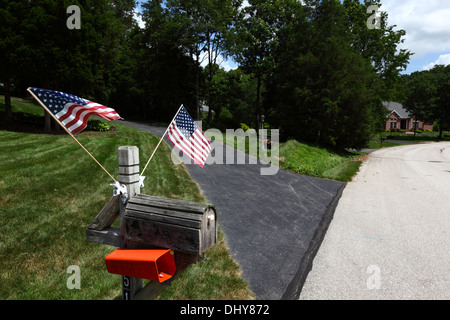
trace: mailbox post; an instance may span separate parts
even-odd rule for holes
[[[200,261],[205,251],[212,247],[217,241],[217,217],[215,207],[209,204],[170,199],[140,194],[139,167],[139,151],[137,147],[126,146],[118,148],[119,168],[119,183],[127,187],[127,197],[119,196],[112,197],[105,206],[86,229],[86,236],[88,241],[120,247],[121,252],[115,252],[104,259],[108,267],[114,269],[112,273],[122,274],[122,294],[124,300],[137,300],[152,299],[165,289],[167,282],[171,282],[189,266]],[[144,288],[141,279],[129,275],[150,274],[149,280],[155,279],[154,271],[163,270],[170,270],[169,280],[165,282],[157,281],[149,281]],[[120,229],[110,226],[120,216]],[[136,261],[136,253],[140,250],[153,250],[138,256]],[[126,270],[122,273],[118,273],[117,270]],[[167,256],[168,251],[172,257]],[[125,259],[123,264],[119,261]]]
[[[122,227],[125,208],[129,200],[140,193],[139,172],[139,149],[134,146],[123,146],[118,148],[119,179],[119,184],[127,186],[127,197],[124,201],[120,201],[120,248],[134,248],[127,241],[125,235],[125,231]],[[122,278],[122,295],[124,300],[132,300],[138,291],[142,289],[142,279],[123,275]]]

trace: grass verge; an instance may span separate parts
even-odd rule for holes
[[[89,242],[85,238],[85,229],[112,195],[111,179],[95,163],[68,135],[33,134],[0,130],[0,258],[0,299],[29,300],[105,300],[121,298],[121,277],[107,272],[103,258],[116,248]],[[221,231],[220,242],[205,253],[208,259],[190,267],[161,295],[161,299],[253,299],[254,296],[240,276],[239,266],[229,255]],[[119,146],[134,145],[140,149],[140,162],[144,164],[160,139],[150,134],[115,123],[116,132],[82,132],[76,136],[79,140],[113,176],[117,177],[117,150]],[[174,165],[170,157],[170,146],[162,144],[147,170],[145,187],[141,193],[200,202],[205,200],[196,183],[192,181],[184,165]],[[33,118],[43,114],[41,108],[30,104],[13,101],[13,111],[15,115],[26,114]],[[68,267],[74,265],[81,268],[81,289],[68,289],[67,282],[71,274],[67,274]],[[0,99],[0,117],[4,116],[4,107]]]
[[[339,152],[320,147],[313,146],[301,143],[297,141],[291,140],[284,143],[280,144],[280,166],[284,169],[304,175],[347,182],[351,181],[354,176],[359,170],[362,163],[361,161],[362,153],[356,152],[343,151]]]
[[[384,141],[381,145],[380,141],[370,140],[367,146],[367,148],[372,149],[378,149],[392,147],[401,146],[405,144],[394,143],[396,142]]]
[[[360,152],[342,151],[335,151],[317,146],[313,146],[293,140],[291,140],[279,144],[279,166],[284,169],[293,172],[304,175],[341,181],[346,182],[351,181],[358,171],[362,163],[361,159],[364,154]],[[238,144],[234,136],[228,136],[223,133],[223,142],[227,145],[242,149],[241,151],[251,154],[249,146],[249,139],[247,139],[244,146]],[[258,154],[252,154],[254,157]]]

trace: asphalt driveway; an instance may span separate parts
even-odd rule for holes
[[[337,203],[345,184],[340,182],[303,176],[280,169],[276,175],[261,176],[261,169],[269,166],[253,159],[258,164],[250,164],[249,157],[241,152],[219,143],[213,143],[214,152],[222,151],[224,157],[232,155],[235,160],[238,154],[246,157],[246,164],[236,164],[237,161],[220,164],[207,164],[202,168],[195,164],[185,164],[191,176],[197,182],[208,201],[215,205],[218,213],[219,226],[225,234],[230,253],[242,268],[242,276],[258,299],[276,300],[283,299],[298,299],[300,292],[313,260],[331,220]],[[125,124],[162,136],[166,128],[157,127],[124,121]]]

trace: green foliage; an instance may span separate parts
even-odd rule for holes
[[[404,41],[403,39],[406,34],[405,30],[394,30],[395,26],[388,24],[388,13],[384,10],[383,5],[381,0],[343,0],[343,6],[345,10],[346,22],[347,27],[350,31],[350,37],[353,48],[372,64],[383,85],[383,89],[381,93],[383,101],[397,101],[401,100],[403,96],[400,83],[400,72],[406,69],[407,65],[412,54],[409,50],[397,48]],[[367,10],[370,5],[375,5],[379,8],[379,12],[381,16],[380,29],[369,29],[367,26],[367,21],[369,17]]]
[[[442,132],[450,128],[450,110],[448,106],[450,105],[450,66],[446,66],[437,65],[432,70],[417,72],[413,73],[405,79],[406,94],[405,107],[409,112],[421,120],[435,122],[435,127],[438,127],[442,139]]]
[[[240,124],[241,130],[242,128],[244,132],[245,132],[250,129],[250,127],[244,123],[242,123]]]
[[[280,166],[285,169],[291,171],[301,174],[316,177],[332,179],[342,181],[351,181],[353,177],[358,171],[361,162],[356,160],[362,155],[358,153],[342,152],[338,152],[323,148],[309,145],[298,142],[294,140],[290,140],[280,145]]]
[[[245,74],[241,69],[231,70],[227,72],[222,69],[218,69],[215,73],[211,89],[210,87],[213,104],[209,106],[214,112],[215,116],[214,116],[210,126],[216,127],[216,119],[221,113],[221,108],[226,107],[233,116],[227,124],[228,128],[234,128],[239,127],[241,122],[247,123],[255,125],[254,116],[251,110],[255,104],[256,98],[255,94],[256,86],[256,79],[251,75]]]
[[[346,18],[344,9],[338,1],[330,0],[311,3],[315,9],[297,4],[295,8],[295,18],[279,34],[280,41],[277,49],[276,67],[270,80],[267,103],[274,106],[271,116],[275,124],[280,127],[282,136],[286,139],[295,138],[308,142],[339,148],[361,148],[365,146],[375,129],[380,123],[383,116],[380,95],[381,85],[369,61],[351,47],[351,36],[345,24]]]
[[[260,118],[262,111],[261,95],[264,88],[264,83],[265,79],[272,71],[275,65],[273,52],[277,44],[277,40],[276,33],[278,28],[278,24],[282,18],[277,12],[283,12],[284,8],[288,8],[292,1],[286,0],[273,1],[249,0],[247,5],[243,8],[241,13],[237,22],[237,36],[232,48],[235,58],[240,64],[243,70],[249,74],[253,74],[256,79],[255,98],[254,110],[252,110],[253,121],[255,122],[255,127],[259,128]]]
[[[154,121],[169,121],[182,103],[194,117],[196,113],[193,107],[196,103],[196,92],[192,89],[199,68],[187,53],[182,34],[186,26],[169,14],[169,10],[162,1],[149,1],[142,4],[142,18],[146,26],[142,29],[136,25],[127,31],[125,41],[120,48],[118,64],[114,65],[112,80],[113,84],[110,98],[111,106],[116,106],[126,118],[150,119]]]
[[[168,122],[182,103],[194,118],[200,118],[200,107],[203,103],[209,107],[204,128],[216,126],[237,128],[242,122],[259,129],[262,113],[273,128],[280,128],[285,139],[294,138],[339,148],[363,146],[373,132],[377,131],[384,120],[381,100],[404,99],[399,74],[405,67],[412,53],[397,48],[406,33],[388,25],[388,14],[382,13],[381,30],[367,29],[367,7],[372,4],[381,5],[380,0],[344,0],[307,0],[303,2],[294,0],[251,0],[244,7],[241,0],[191,0],[147,1],[142,3],[143,29],[133,19],[135,0],[69,0],[11,1],[1,0],[0,15],[2,22],[0,34],[0,79],[5,86],[25,96],[27,86],[38,86],[73,93],[115,108],[121,115],[131,118]],[[65,9],[72,3],[81,7],[81,30],[69,30],[66,26],[67,14]],[[220,67],[220,56],[231,58],[240,64],[239,69],[226,71]],[[6,117],[11,118],[9,102],[6,98]],[[232,117],[224,113],[222,109],[230,111]]]
[[[103,121],[96,119],[90,119],[87,124],[86,131],[94,131],[105,132],[110,130],[111,126],[107,123]]]
[[[231,113],[228,109],[224,107],[223,109],[222,107],[220,114],[219,113],[219,118],[222,120],[231,120],[233,117]]]

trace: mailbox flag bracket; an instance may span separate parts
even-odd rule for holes
[[[160,283],[170,279],[174,275],[176,268],[174,257],[174,251],[170,249],[117,249],[104,258],[109,273],[118,274],[126,276],[151,280],[160,282]]]

